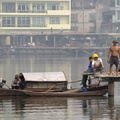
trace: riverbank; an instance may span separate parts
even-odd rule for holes
[[[98,53],[96,54],[106,55],[107,50],[108,52],[108,47],[17,47],[15,48],[0,48],[0,52],[1,50],[0,54],[5,54],[14,55],[18,54],[16,55],[21,54],[29,54],[44,55],[58,55],[73,56],[81,56],[87,54],[91,54]]]

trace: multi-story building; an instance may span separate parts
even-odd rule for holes
[[[72,21],[71,27],[71,31],[78,31],[82,33],[89,32],[96,32],[96,27],[95,29],[96,25],[95,27],[96,20],[95,22],[96,17],[96,13],[94,4],[93,0],[72,0],[71,3],[72,3],[71,6],[72,11],[71,18],[71,23]]]
[[[20,45],[22,45],[27,42],[31,42],[34,40],[39,41],[42,37],[42,39],[46,39],[46,37],[40,36],[44,34],[59,33],[62,31],[60,30],[66,30],[70,29],[71,25],[71,1],[69,0],[24,0],[1,0],[0,3],[0,44],[9,45],[14,45],[16,41]]]
[[[101,31],[103,31],[109,33],[119,33],[120,31],[120,0],[109,0],[109,6],[110,4],[109,9],[109,10],[103,13],[103,22],[101,27]]]
[[[108,9],[108,4],[109,0],[106,1],[102,0],[73,0],[71,1],[72,5],[72,8],[71,6],[72,11],[71,20],[72,22],[71,27],[71,31],[79,31],[81,33],[92,33],[90,32],[98,33],[100,32],[101,24],[103,19],[102,17],[102,13]]]
[[[110,3],[111,7],[110,5],[110,10],[113,14],[112,15],[112,32],[120,32],[120,0],[112,0],[114,1],[111,0]]]

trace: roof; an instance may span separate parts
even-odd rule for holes
[[[32,73],[23,73],[25,80],[26,81],[40,82],[47,81],[45,82],[49,81],[52,82],[57,81],[55,82],[59,81],[57,82],[63,81],[67,81],[65,77],[65,76],[64,72],[36,72]]]

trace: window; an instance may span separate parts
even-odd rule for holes
[[[95,14],[94,13],[90,13],[89,16],[89,20],[95,20]]]
[[[120,5],[120,0],[117,0],[117,5]]]
[[[17,7],[17,11],[20,13],[29,13],[30,11],[30,4],[28,3],[18,3]]]
[[[110,0],[110,7],[115,7],[115,1],[114,0]]]
[[[32,27],[45,27],[45,18],[43,17],[33,17],[32,20]]]
[[[83,5],[83,2],[80,1],[80,7],[84,6]]]
[[[120,20],[120,11],[117,11],[117,14],[118,18],[116,19]]]
[[[2,17],[2,27],[15,27],[15,17]]]
[[[18,27],[30,27],[30,17],[18,17]]]
[[[60,24],[60,20],[59,17],[50,17],[50,24]]]
[[[74,22],[78,22],[78,14],[72,14],[71,17],[71,21]]]
[[[48,10],[60,10],[60,3],[48,3]]]
[[[89,28],[89,32],[95,32],[95,27],[94,26],[90,26]]]
[[[78,31],[78,27],[76,26],[72,26],[71,29],[73,31]]]
[[[73,1],[73,7],[76,7],[76,3],[77,2]]]
[[[33,3],[32,6],[32,12],[36,13],[40,13],[45,12],[45,3]]]
[[[12,13],[16,12],[15,9],[15,3],[2,3],[2,12],[8,13]]]

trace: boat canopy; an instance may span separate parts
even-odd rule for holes
[[[37,72],[31,73],[33,72],[29,73],[23,73],[26,83],[28,81],[29,81],[33,82],[31,81],[36,82],[44,82],[42,81],[46,82],[44,81],[49,82],[50,81],[51,82],[55,82],[53,81],[58,82],[64,81],[62,82],[67,81],[65,76],[64,72]]]

